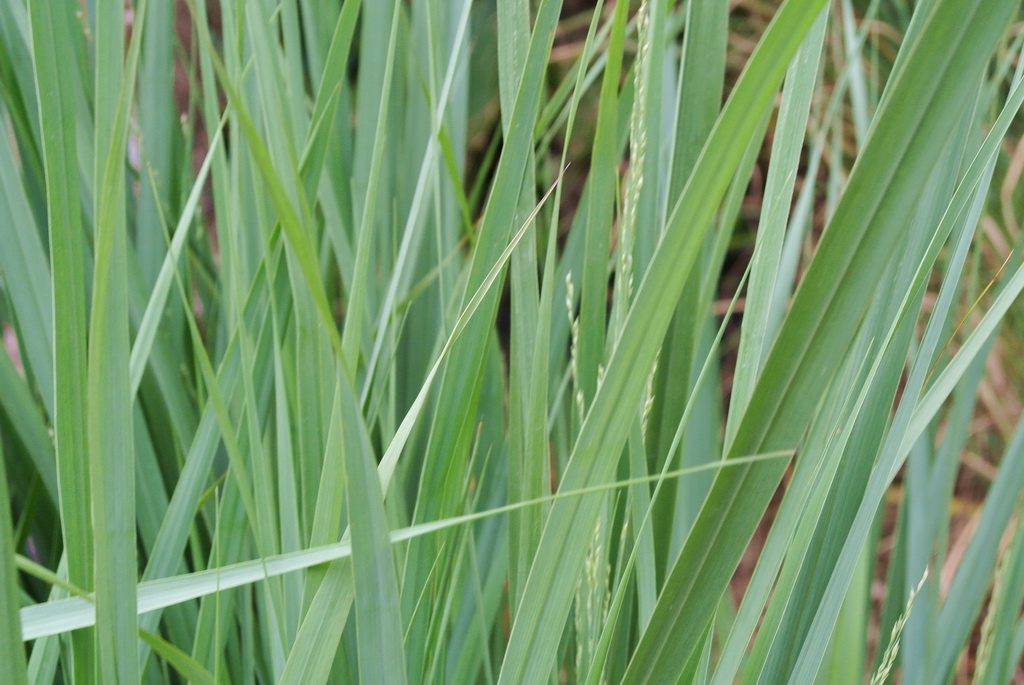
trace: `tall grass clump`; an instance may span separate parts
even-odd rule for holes
[[[1024,26],[1017,0],[69,0],[0,0],[0,675],[3,683],[692,683],[722,685],[1024,683],[1024,473],[1022,257]]]

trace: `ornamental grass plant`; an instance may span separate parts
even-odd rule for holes
[[[1024,472],[1022,260],[1024,20],[1012,0],[0,0],[0,678],[6,683],[400,683],[797,685],[878,683],[1003,685],[1024,682]]]

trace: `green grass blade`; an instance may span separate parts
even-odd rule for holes
[[[27,677],[24,644],[21,645],[17,570],[14,563],[15,550],[12,535],[12,525],[10,516],[11,504],[3,455],[3,448],[0,444],[0,620],[4,627],[0,640],[0,668],[13,685],[21,685],[27,683]]]
[[[28,4],[46,181],[52,285],[54,410],[53,417],[63,538],[66,549],[69,580],[81,587],[92,588],[93,566],[89,466],[86,438],[86,385],[87,381],[85,235],[79,196],[74,70],[66,69],[60,47],[71,44],[71,30],[74,16],[72,3],[36,0]],[[92,642],[90,633],[82,633],[73,639],[75,678],[82,680],[92,677]]]
[[[789,207],[793,191],[811,100],[817,78],[822,48],[829,15],[826,8],[806,37],[788,70],[779,111],[765,193],[768,203],[762,212],[752,262],[751,287],[744,311],[747,324],[742,330],[730,401],[725,444],[730,443],[752,393],[764,359],[768,354],[775,331],[768,330],[769,310],[778,272]]]
[[[352,545],[352,570],[354,578],[360,678],[364,682],[405,683],[406,677],[403,641],[404,637],[399,600],[399,590],[382,493],[371,446],[361,420],[350,418],[358,413],[358,405],[353,388],[341,379],[342,407],[345,434],[349,437],[343,449],[345,481]]]
[[[189,228],[194,218],[199,203],[200,195],[212,162],[218,150],[224,123],[222,119],[209,145],[209,149],[186,201],[174,232],[173,237],[159,268],[145,312],[139,325],[132,346],[130,362],[130,382],[133,396],[137,393],[158,329],[170,290],[175,266],[179,261],[189,233]]]
[[[14,164],[4,162],[0,167],[0,238],[8,248],[0,252],[0,268],[17,323],[17,330],[23,341],[22,346],[26,370],[37,382],[47,413],[54,416],[54,379],[53,372],[54,326],[52,314],[53,302],[48,260],[28,200]],[[5,135],[0,143],[0,159],[13,161],[15,156],[9,140]]]
[[[5,389],[0,400],[0,406],[11,428],[10,435],[18,440],[36,472],[44,485],[51,503],[56,507],[59,500],[58,478],[54,454],[53,442],[46,423],[46,418],[26,382],[18,371],[9,355],[0,355],[0,385]]]
[[[123,162],[127,143],[128,123],[146,9],[145,1],[139,6],[136,29],[126,67],[122,69],[123,9],[111,10],[109,3],[97,19],[97,39],[103,54],[97,56],[97,100],[103,102],[96,116],[96,145],[102,165],[97,167],[97,185],[94,283],[90,323],[87,395],[88,448],[92,494],[92,524],[104,533],[94,539],[97,616],[97,663],[102,680],[127,683],[138,681],[137,643],[138,627],[134,587],[138,578],[136,547],[135,480],[132,409],[129,373],[130,343],[128,325],[127,233],[124,200]]]

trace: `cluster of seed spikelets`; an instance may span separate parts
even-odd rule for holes
[[[585,403],[582,389],[579,385],[578,356],[579,336],[579,318],[575,313],[574,285],[572,280],[571,271],[566,273],[566,305],[571,334],[570,341],[570,374],[575,390],[574,396],[576,408],[581,422],[585,413]]]
[[[993,680],[990,675],[996,620],[998,609],[1004,601],[1007,577],[1007,569],[1014,552],[1013,545],[1024,543],[1024,537],[1018,534],[1015,541],[1001,556],[993,578],[993,585],[987,611],[980,632],[980,643],[978,648],[974,674],[972,682],[979,685]],[[1024,504],[1024,497],[1020,500]]]
[[[610,597],[608,582],[610,575],[610,566],[607,553],[608,546],[604,542],[605,534],[602,527],[603,517],[598,520],[584,566],[584,571],[577,586],[575,619],[576,637],[576,681],[581,682],[587,677],[587,673],[597,657],[603,629],[607,622],[607,615]],[[605,516],[610,516],[610,507],[605,512]],[[601,683],[606,681],[602,676]]]
[[[882,685],[886,682],[897,657],[899,649],[899,643],[902,631],[909,617],[915,599],[928,577],[927,567],[918,585],[910,593],[904,610],[892,628],[890,639],[882,659],[870,682],[870,685]]]
[[[634,281],[633,264],[633,251],[640,196],[644,181],[643,172],[647,141],[646,127],[642,124],[646,119],[647,65],[649,60],[650,42],[648,7],[646,1],[641,3],[636,16],[637,21],[639,49],[635,71],[635,98],[630,120],[630,163],[625,192],[624,209],[619,224],[617,270],[611,326],[611,339],[617,341],[633,292]],[[576,674],[578,683],[583,681],[597,658],[603,628],[607,621],[610,593],[608,582],[611,575],[606,542],[607,533],[602,533],[602,521],[607,522],[613,513],[611,507],[606,505],[604,515],[598,520],[584,566],[584,572],[577,585],[575,618],[576,638]],[[574,316],[574,292],[571,277],[566,275],[567,305],[571,333],[570,372],[575,380],[578,376],[577,352],[579,331],[578,317]],[[653,384],[658,364],[656,359],[648,377],[641,415],[641,431],[646,435],[647,421],[653,402]],[[575,398],[581,420],[585,410],[583,392],[577,387]],[[627,525],[622,525],[620,549],[628,549]],[[601,387],[606,368],[601,364],[598,369],[597,388]],[[598,682],[605,683],[607,677],[603,672]]]
[[[655,397],[654,390],[654,382],[657,372],[660,355],[655,359],[648,377],[646,385],[642,410],[641,423],[642,435],[646,439],[649,415],[652,409]]]
[[[635,95],[630,124],[629,170],[625,198],[625,207],[619,229],[618,264],[617,282],[621,284],[616,296],[616,303],[623,314],[631,299],[633,287],[633,250],[640,195],[644,181],[643,170],[647,141],[646,127],[642,123],[646,121],[647,87],[647,77],[650,46],[648,3],[642,2],[637,17],[639,48],[635,70]]]

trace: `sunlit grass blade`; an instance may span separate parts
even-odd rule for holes
[[[352,554],[352,545],[347,539],[330,545],[221,566],[189,574],[140,583],[138,611],[143,614],[274,577],[342,560],[347,564]],[[647,482],[688,476],[703,471],[737,467],[746,464],[791,458],[791,451],[742,456],[727,462],[719,462],[669,472],[636,480],[615,481],[578,490],[565,491],[533,500],[511,504],[391,531],[390,542],[396,544],[538,504],[581,497]],[[23,608],[20,615],[23,627],[23,640],[32,640],[47,636],[60,634],[95,624],[95,604],[87,599],[76,597]],[[304,653],[316,653],[314,649],[304,649]],[[317,634],[310,629],[306,634],[310,636]]]

